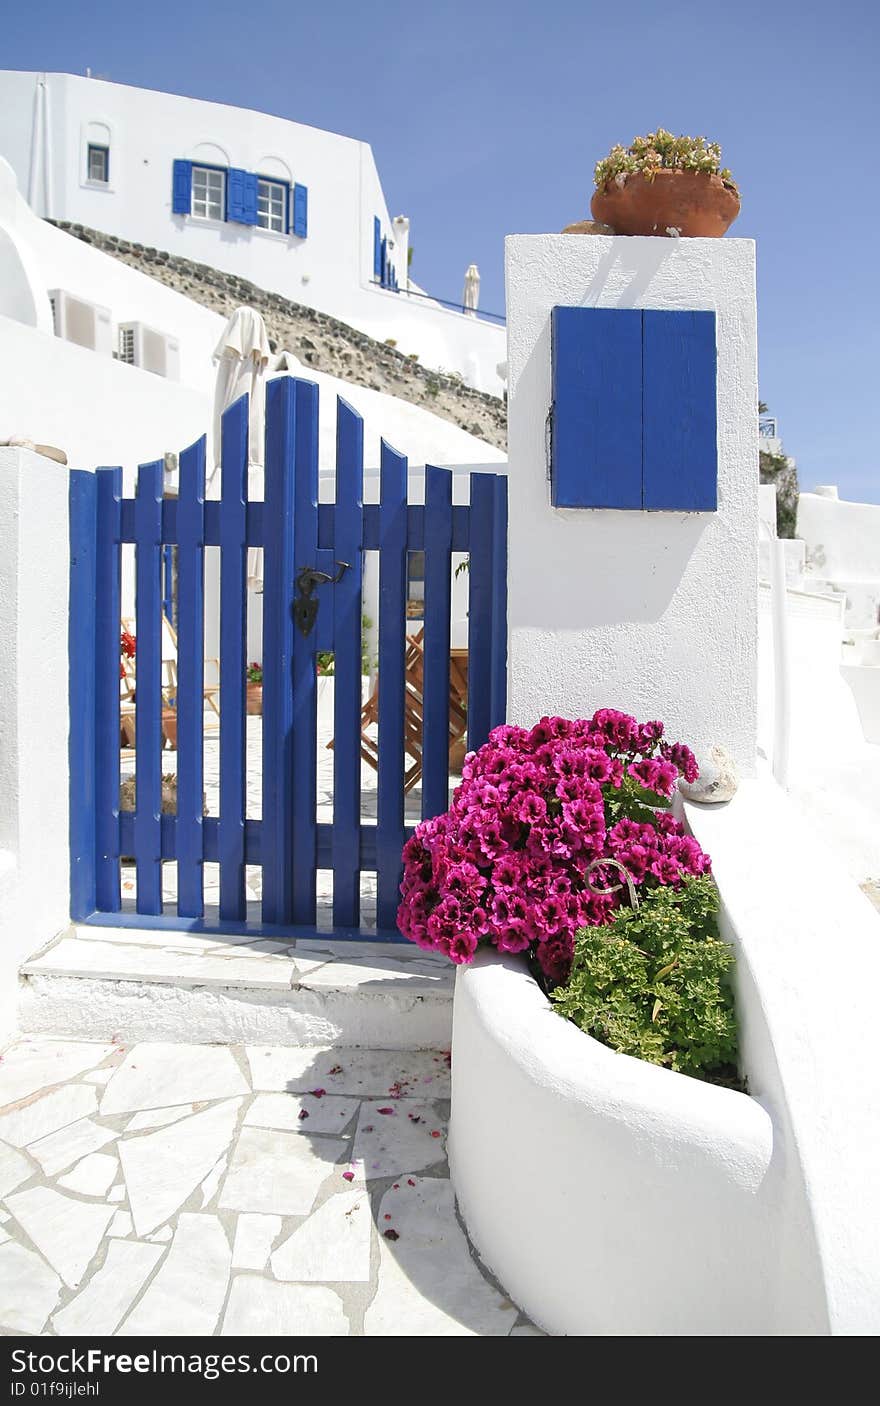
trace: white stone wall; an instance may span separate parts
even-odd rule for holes
[[[845,624],[854,628],[871,628],[880,624],[880,505],[843,501],[829,491],[801,494],[798,503],[797,533],[806,544],[807,572],[817,580],[826,581],[847,595]]]
[[[4,112],[0,151],[16,172],[20,189],[39,216],[69,220],[223,269],[298,302],[331,313],[381,341],[393,336],[404,353],[417,352],[423,364],[458,372],[475,388],[500,395],[502,386],[495,367],[503,358],[504,328],[445,309],[432,302],[380,289],[373,284],[373,221],[377,215],[388,238],[395,234],[369,144],[258,112],[71,75],[0,71],[0,106]],[[309,192],[308,238],[299,239],[232,222],[199,220],[171,213],[172,163],[178,157],[257,172],[306,185]],[[110,181],[102,186],[86,179],[86,153],[89,140],[110,144]]]
[[[14,1023],[20,963],[65,927],[69,919],[68,747],[68,470],[55,462],[26,450],[0,448],[0,1042],[11,1033]]]
[[[756,741],[756,611],[758,513],[757,378],[754,245],[752,241],[539,235],[507,238],[510,511],[509,634],[509,717],[528,724],[548,711],[583,717],[601,706],[619,707],[644,719],[662,718],[669,734],[701,750],[720,741],[747,775],[754,770]],[[718,371],[718,512],[711,514],[557,510],[550,506],[546,453],[546,424],[551,395],[550,312],[555,304],[631,308],[715,310],[717,317]]]

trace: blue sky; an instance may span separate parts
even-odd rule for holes
[[[588,213],[594,162],[616,142],[660,125],[717,139],[743,193],[743,211],[732,233],[758,240],[760,385],[762,396],[779,418],[787,451],[797,457],[803,487],[837,481],[844,496],[880,502],[878,259],[880,255],[880,181],[876,153],[880,6],[870,0],[762,0],[665,0],[630,0],[617,6],[585,0],[445,0],[434,6],[399,0],[250,1],[154,0],[139,12],[114,0],[90,0],[89,6],[39,0],[4,17],[2,66],[93,73],[113,80],[257,108],[371,141],[391,212],[410,215],[414,278],[437,296],[459,299],[466,264],[477,261],[482,275],[481,304],[490,311],[503,310],[503,238],[506,233],[552,231]]]

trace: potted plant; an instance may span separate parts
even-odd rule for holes
[[[595,189],[590,208],[596,220],[604,222],[621,235],[707,237],[721,237],[740,213],[739,191],[728,169],[721,167],[721,146],[702,137],[674,136],[663,129],[635,139],[629,148],[618,145],[595,166]]]
[[[768,1109],[742,1091],[737,1076],[737,1023],[731,981],[733,951],[716,930],[717,895],[708,856],[670,809],[680,778],[696,780],[697,764],[688,747],[664,741],[662,724],[603,709],[588,719],[543,718],[533,729],[502,725],[466,763],[448,813],[422,823],[405,845],[399,928],[407,938],[458,963],[453,1022],[450,1164],[459,1209],[481,1258],[540,1327],[559,1334],[757,1331],[765,1316],[766,1217],[755,1190],[768,1184],[775,1140]]]
[[[252,661],[246,668],[246,711],[248,715],[262,715],[263,670],[260,662]]]

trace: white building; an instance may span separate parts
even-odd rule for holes
[[[0,75],[0,151],[15,171],[19,189],[38,216],[73,222],[238,275],[265,289],[333,315],[381,341],[393,339],[403,354],[416,354],[424,365],[459,373],[470,386],[499,395],[503,387],[496,368],[504,356],[504,327],[441,306],[408,281],[409,220],[390,217],[372,151],[367,143],[258,112],[71,75],[2,71]]]

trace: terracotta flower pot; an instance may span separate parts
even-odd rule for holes
[[[724,183],[719,175],[705,172],[661,169],[649,181],[643,174],[629,174],[620,186],[614,179],[592,196],[591,210],[596,220],[610,224],[619,235],[666,236],[671,229],[686,237],[721,237],[740,213],[739,196]]]
[[[263,687],[262,683],[252,683],[248,682],[246,686],[246,711],[248,715],[262,715],[262,699]]]
[[[176,707],[163,706],[162,713],[162,722],[163,744],[168,746],[172,751],[177,749],[177,714]]]

